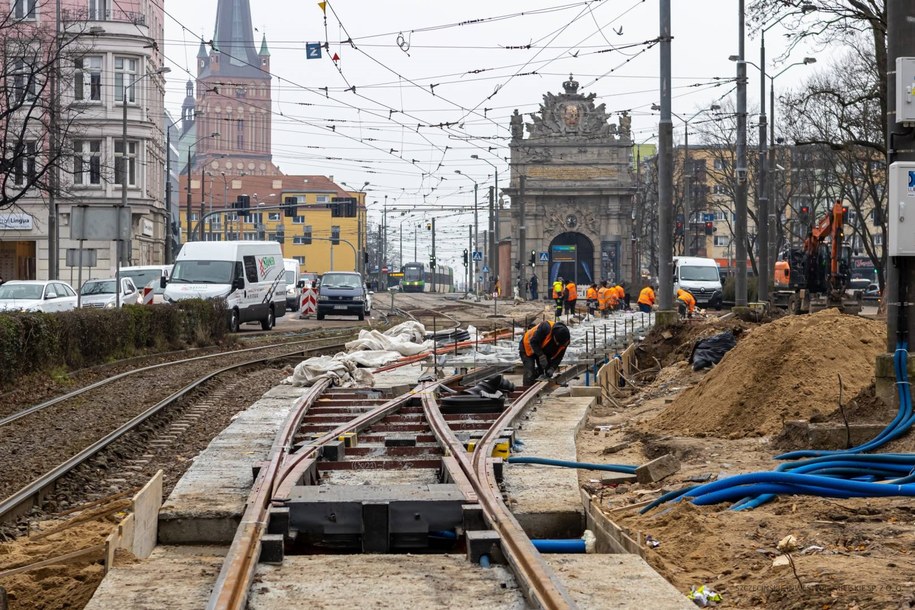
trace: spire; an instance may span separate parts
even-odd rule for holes
[[[205,44],[202,38],[201,40],[197,56],[198,59],[206,59],[209,55]]]
[[[260,56],[271,56],[267,46],[266,36],[264,33],[259,53]]]
[[[214,50],[220,53],[218,72],[220,76],[247,78],[265,78],[266,76],[260,68],[261,63],[254,45],[250,0],[218,0],[216,23],[214,38]]]

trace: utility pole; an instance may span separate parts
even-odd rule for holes
[[[466,292],[471,292],[471,278],[473,263],[472,256],[473,258],[473,231],[472,227],[468,227],[468,251],[471,258],[470,264],[465,268],[466,272],[467,280],[467,285]]]
[[[166,175],[165,184],[166,190],[165,194],[166,228],[165,259],[166,264],[172,264],[174,255],[173,250],[172,227],[171,188],[170,140],[171,126],[167,126],[166,141]]]
[[[910,20],[913,16],[909,0],[887,0],[886,6],[887,40],[887,115],[888,163],[899,161],[915,161],[915,132],[901,128],[897,121],[896,94],[896,58],[915,56],[915,33],[912,29]],[[885,302],[887,306],[887,350],[890,354],[895,353],[900,323],[905,321],[909,342],[915,337],[915,310],[912,305],[915,300],[915,261],[910,257],[888,257],[886,277]],[[894,203],[890,201],[888,213],[893,214]]]
[[[185,243],[192,241],[191,233],[192,223],[192,205],[191,180],[192,176],[191,171],[191,148],[189,145],[187,153],[187,159],[186,174],[187,178],[186,193],[186,227],[187,225]]]
[[[673,210],[673,152],[672,148],[673,134],[671,103],[671,44],[672,38],[670,0],[660,0],[660,106],[658,163],[659,181],[658,191],[659,201],[658,225],[659,229],[659,251],[660,257],[658,273],[659,283],[659,311],[655,322],[660,325],[667,325],[675,323],[678,317],[673,305],[673,262],[672,258],[673,244],[672,218]],[[639,286],[635,286],[632,290],[637,291]]]
[[[436,220],[433,216],[431,226],[432,224],[431,249],[431,256],[433,260],[436,260],[436,248],[435,244],[436,224]],[[436,276],[437,260],[436,263],[436,268],[431,268],[432,274],[432,285],[431,292],[436,292],[436,282],[435,280]]]
[[[769,260],[769,223],[768,178],[767,147],[767,123],[765,95],[766,66],[765,49],[765,27],[761,33],[760,55],[760,103],[759,126],[758,160],[757,201],[757,237],[758,251],[757,302],[768,302]]]
[[[747,163],[746,159],[747,119],[745,40],[745,0],[739,0],[739,46],[737,66],[737,123],[736,168],[737,179],[736,196],[736,218],[734,231],[736,267],[735,290],[735,308],[744,310],[747,306],[747,270],[746,266],[747,254],[746,240],[747,230]]]
[[[498,275],[497,256],[497,242],[495,238],[495,227],[496,221],[494,213],[494,194],[495,190],[494,187],[489,187],[489,220],[488,247],[489,251],[488,256],[488,264],[490,268],[490,278],[492,278]],[[492,283],[490,279],[490,285]]]
[[[526,283],[526,267],[524,259],[524,254],[527,250],[526,239],[526,225],[525,196],[526,176],[522,174],[519,178],[519,193],[518,200],[519,214],[519,249],[517,261],[518,261],[518,276],[519,296],[523,297],[522,291]],[[665,2],[670,0],[661,0]]]
[[[474,215],[473,238],[474,251],[476,251],[479,246],[478,206],[478,184],[474,181]],[[478,268],[477,261],[473,259],[473,269],[474,295],[479,293],[477,281],[478,273]]]
[[[48,279],[53,280],[59,279],[59,267],[60,263],[59,246],[59,236],[57,192],[59,188],[59,166],[62,156],[59,151],[58,130],[59,97],[57,93],[59,86],[59,65],[61,50],[60,32],[61,20],[61,0],[56,0],[56,9],[54,42],[55,46],[50,86],[51,103],[49,116],[50,158],[54,160],[50,170],[48,196]]]

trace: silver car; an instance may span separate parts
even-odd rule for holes
[[[117,296],[115,291],[116,279],[109,279],[96,279],[85,282],[80,289],[80,306],[84,308],[116,308]],[[121,278],[121,306],[138,304],[140,301],[139,292],[130,278]]]
[[[6,310],[10,311],[49,312],[66,311],[75,309],[77,302],[77,296],[73,288],[64,282],[54,281],[27,281],[11,280],[0,285],[0,311]]]

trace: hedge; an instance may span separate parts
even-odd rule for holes
[[[0,313],[0,384],[9,384],[22,375],[62,368],[73,370],[139,354],[179,349],[190,346],[202,346],[222,342],[228,330],[228,318],[224,303],[218,301],[186,300],[173,305],[127,306],[120,309],[84,309],[55,313],[34,313],[8,312]]]

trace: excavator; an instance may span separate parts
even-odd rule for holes
[[[825,308],[836,307],[845,313],[854,314],[860,312],[860,302],[846,298],[846,291],[851,274],[851,248],[844,244],[844,226],[848,209],[837,200],[830,211],[822,216],[810,229],[801,248],[790,248],[782,254],[775,264],[775,279],[774,304],[795,314],[815,312]]]

